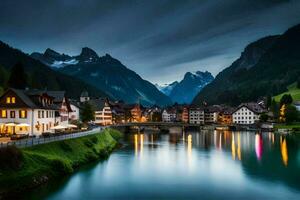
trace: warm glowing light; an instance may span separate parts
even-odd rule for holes
[[[283,104],[280,109],[280,115],[279,119],[281,122],[285,122],[285,116],[286,106],[287,105]]]
[[[134,134],[134,141],[135,151],[135,155],[137,155],[138,151],[138,138],[137,134]]]
[[[281,139],[283,138],[281,137],[280,136],[280,140],[281,154],[283,163],[286,167],[288,164],[288,152],[287,147],[286,138]]]
[[[6,103],[9,104],[11,103],[11,98],[9,97],[6,98]]]
[[[145,134],[141,134],[140,137],[140,153],[142,156],[143,150],[144,136],[144,135]]]
[[[6,110],[2,110],[1,112],[1,116],[2,118],[6,118],[7,116],[7,111]]]
[[[190,134],[189,133],[187,141],[188,143],[187,150],[189,159],[191,157],[192,151],[192,135]]]
[[[232,134],[232,140],[231,144],[232,142],[231,146],[232,154],[232,159],[235,160],[236,155],[235,151],[236,151],[235,145],[235,141],[234,134]]]
[[[240,137],[240,133],[238,133],[238,144],[237,151],[238,159],[241,160],[241,146]]]
[[[260,134],[256,134],[255,137],[255,147],[256,155],[258,160],[261,160],[263,151],[263,143],[262,136]]]

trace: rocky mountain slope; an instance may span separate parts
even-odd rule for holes
[[[108,95],[99,89],[84,82],[76,78],[61,73],[52,69],[38,60],[34,59],[28,55],[17,49],[15,49],[4,43],[0,41],[0,64],[1,68],[0,72],[4,72],[6,75],[1,74],[1,78],[0,85],[1,88],[5,87],[5,83],[11,68],[18,62],[22,63],[26,72],[28,80],[28,86],[33,88],[42,89],[46,88],[50,90],[63,90],[67,91],[67,95],[71,97],[79,97],[82,91],[86,90],[93,96],[99,96],[108,97]]]
[[[210,104],[221,103],[236,105],[242,102],[255,100],[260,97],[269,95],[272,96],[279,94],[287,90],[287,86],[295,82],[300,75],[300,24],[291,28],[282,35],[270,36],[261,39],[248,45],[240,57],[229,67],[225,69],[216,76],[215,80],[204,88],[196,97],[192,102],[196,104],[202,104],[204,100]]]
[[[158,87],[163,93],[167,95],[171,98],[173,102],[182,103],[190,103],[193,99],[207,84],[211,82],[214,78],[208,71],[205,72],[198,71],[194,73],[188,72],[185,74],[183,79],[179,82],[176,81],[168,85],[162,86],[158,86]]]
[[[44,53],[33,53],[31,56],[52,67],[56,67],[59,72],[75,77],[79,78],[85,82],[92,85],[97,88],[104,91],[115,99],[121,99],[128,103],[135,103],[140,102],[145,105],[151,105],[155,104],[160,105],[167,105],[171,103],[171,99],[162,93],[151,83],[143,79],[136,73],[125,66],[118,60],[107,54],[101,57],[92,49],[85,47],[78,56],[69,56],[64,54],[60,54],[52,50],[47,49]]]

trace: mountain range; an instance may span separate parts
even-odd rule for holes
[[[100,90],[104,91],[111,97],[115,99],[122,100],[128,103],[135,103],[139,102],[145,105],[153,105],[155,104],[163,106],[171,104],[171,99],[158,90],[152,83],[143,79],[136,73],[125,66],[118,60],[107,54],[103,56],[99,56],[95,51],[87,47],[84,47],[79,55],[71,56],[65,54],[61,54],[51,49],[46,49],[45,53],[39,53],[35,52],[31,54],[31,57],[37,60],[61,73],[78,78]]]
[[[269,36],[258,40],[248,45],[237,60],[232,63],[232,65],[220,72],[213,81],[209,84],[197,95],[193,101],[194,104],[200,105],[204,102],[211,104],[215,104],[224,103],[232,105],[236,105],[242,102],[258,100],[257,99],[264,96],[273,96],[286,91],[288,86],[296,81],[300,75],[300,24],[291,28],[281,35]]]
[[[28,85],[27,86],[38,89],[61,90],[67,91],[67,95],[72,98],[79,97],[82,91],[86,90],[93,96],[97,96],[110,97],[105,92],[78,79],[51,69],[46,65],[17,49],[11,47],[5,43],[0,40],[0,89],[6,87],[6,83],[12,67],[18,63],[22,64],[26,72]]]
[[[188,72],[185,74],[183,79],[179,82],[176,81],[170,84],[163,85],[163,86],[156,85],[159,90],[165,94],[170,97],[173,102],[182,103],[191,103],[191,102],[196,95],[208,84],[214,79],[210,72],[207,71],[205,72],[198,71],[194,73]]]

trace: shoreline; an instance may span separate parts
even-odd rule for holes
[[[58,177],[70,175],[71,174],[82,166],[90,163],[108,158],[112,151],[117,147],[122,136],[122,133],[113,129],[107,129],[99,133],[78,138],[44,144],[39,145],[27,148],[19,149],[15,147],[12,147],[12,151],[21,156],[18,161],[11,161],[14,162],[20,162],[19,165],[11,168],[7,166],[0,168],[0,199],[11,196],[13,194],[22,192],[36,188]],[[17,156],[12,156],[12,160]]]

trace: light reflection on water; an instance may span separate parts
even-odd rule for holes
[[[51,199],[172,199],[240,199],[244,198],[263,199],[300,199],[300,164],[298,160],[300,155],[299,146],[299,138],[295,136],[280,136],[273,133],[267,133],[216,131],[197,132],[187,131],[182,133],[172,134],[143,133],[126,135],[125,141],[127,145],[113,153],[108,160],[85,170],[80,171],[56,187],[50,186],[36,192],[33,198],[47,197]]]

